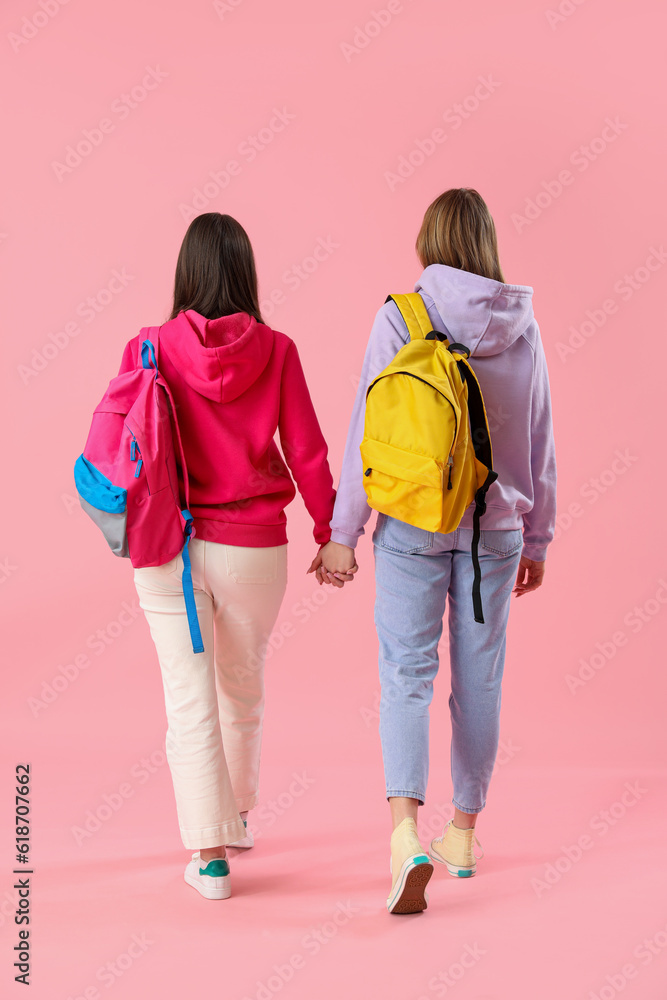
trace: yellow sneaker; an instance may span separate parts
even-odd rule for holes
[[[435,861],[446,866],[449,874],[455,877],[470,877],[476,874],[476,861],[484,856],[483,848],[475,834],[474,828],[466,829],[458,829],[451,819],[444,827],[442,836],[431,841],[429,856]],[[474,855],[474,842],[481,848],[481,855]]]
[[[387,901],[387,908],[390,913],[400,914],[420,912],[427,908],[428,900],[425,888],[433,872],[433,867],[419,841],[415,821],[408,816],[394,830],[391,837],[391,857],[390,870],[392,874],[392,888]]]

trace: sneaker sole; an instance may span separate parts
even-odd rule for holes
[[[248,837],[241,840],[227,844],[226,846],[240,850],[247,850],[251,849],[254,845],[254,840],[252,840]]]
[[[417,855],[405,861],[395,887],[387,902],[387,908],[390,913],[397,914],[406,914],[420,912],[426,909],[428,904],[425,888],[433,873],[434,868],[425,855]]]
[[[430,849],[429,854],[430,858],[437,863],[446,867],[449,874],[454,877],[465,878],[474,876],[476,873],[476,865],[471,868],[464,868],[457,866],[451,864],[436,854],[438,853]]]
[[[231,897],[231,885],[229,884],[217,887],[203,885],[200,879],[185,872],[184,877],[185,882],[195,888],[204,898],[211,899],[225,899]]]

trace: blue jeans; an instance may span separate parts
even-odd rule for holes
[[[460,528],[447,534],[429,532],[379,513],[373,537],[376,573],[375,623],[379,641],[380,699],[380,729],[387,796],[412,797],[424,803],[429,769],[429,711],[438,664],[438,644],[441,637],[447,596],[449,600],[449,630],[451,673],[450,709],[452,725],[451,762],[454,806],[463,812],[476,813],[483,809],[497,751],[507,623],[512,589],[518,572],[523,536],[522,529],[481,530],[479,546],[484,624],[474,621],[472,598],[473,565],[471,555],[472,528]]]

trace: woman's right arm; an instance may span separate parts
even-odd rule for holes
[[[363,484],[363,472],[360,447],[364,432],[366,396],[369,385],[392,360],[399,349],[409,341],[409,335],[395,302],[391,301],[384,304],[377,313],[371,331],[365,355],[348,431],[341,472],[331,524],[331,541],[354,549],[371,514]]]

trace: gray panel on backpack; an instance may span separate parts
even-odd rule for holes
[[[100,529],[114,554],[120,557],[129,557],[126,526],[127,520],[127,509],[121,513],[111,513],[97,509],[79,495],[80,502],[83,509]]]

